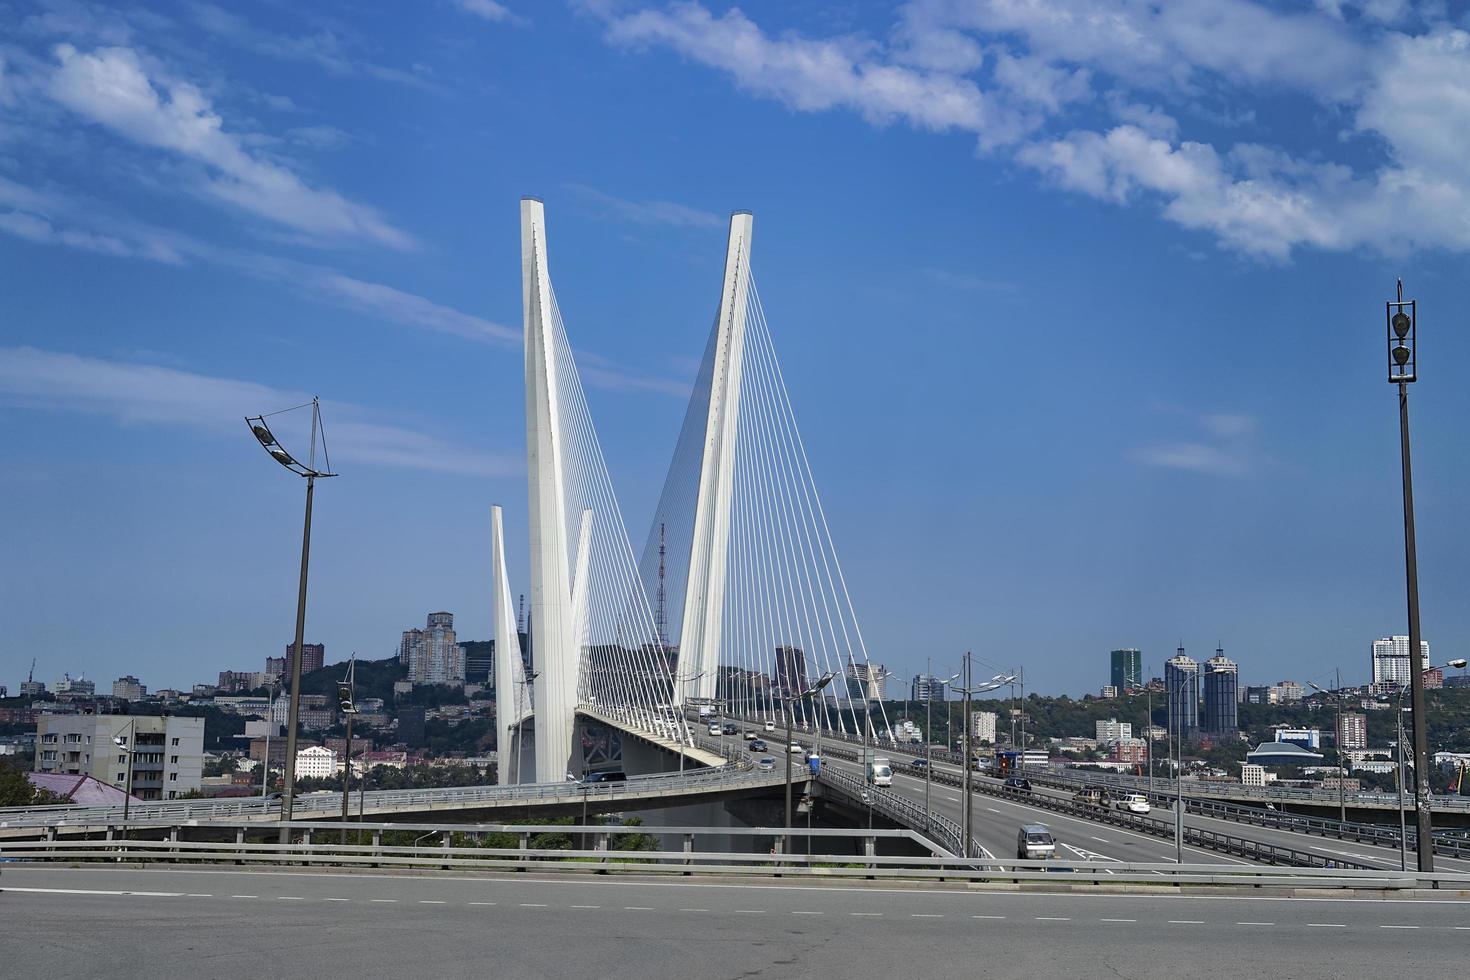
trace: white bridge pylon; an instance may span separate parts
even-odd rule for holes
[[[521,201],[521,216],[530,546],[531,603],[536,779],[544,782],[581,769],[580,760],[573,757],[575,713],[578,705],[589,705],[657,736],[690,740],[682,724],[675,724],[669,663],[659,639],[592,420],[550,279],[544,206],[536,199]]]
[[[794,720],[805,729],[887,731],[886,719],[872,717],[867,686],[874,677],[751,271],[752,215],[732,214],[716,315],[641,563],[634,559],[550,279],[544,206],[530,197],[521,202],[533,677],[527,685],[512,617],[498,509],[495,515],[495,576],[497,700],[503,746],[511,743],[509,728],[526,717],[521,695],[529,685],[535,724],[535,777],[544,782],[581,769],[572,745],[576,711],[581,705],[657,736],[689,743],[680,708],[692,698],[723,700],[733,713],[779,717],[781,698],[801,693],[826,672],[840,678],[820,695],[793,705]]]

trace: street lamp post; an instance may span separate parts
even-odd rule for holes
[[[971,778],[972,766],[970,751],[972,738],[970,706],[973,695],[992,691],[1014,683],[1017,675],[1006,676],[996,675],[982,685],[972,686],[970,682],[970,666],[971,654],[968,650],[965,655],[963,671],[965,682],[964,688],[957,688],[964,697],[964,712],[962,720],[962,741],[963,791],[962,810],[963,816],[962,843],[963,857],[969,857],[971,848],[973,803],[971,791]],[[1024,769],[1024,749],[1020,755],[1020,766]]]
[[[926,663],[926,714],[925,737],[925,827],[927,832],[931,818],[931,811],[930,807],[932,758],[931,752],[932,742],[932,704],[934,689],[934,679],[932,673],[932,658],[927,658]],[[955,681],[961,675],[957,673],[941,682],[947,686]]]
[[[514,725],[515,731],[513,754],[511,761],[513,766],[513,783],[519,784],[521,773],[521,760],[523,753],[523,724],[524,718],[520,707],[521,701],[518,697],[516,710],[517,718]],[[516,681],[523,689],[530,686],[539,675],[540,671],[527,671],[524,680]],[[507,726],[508,733],[511,726]]]
[[[300,699],[301,666],[303,651],[312,509],[315,479],[333,477],[320,418],[319,399],[314,398],[309,405],[312,411],[311,441],[308,462],[304,464],[295,459],[279,442],[266,423],[266,415],[246,418],[247,424],[258,441],[271,457],[290,471],[305,478],[307,482],[296,621],[291,670],[291,689],[287,733],[281,837],[283,843],[289,841],[289,829],[286,825],[292,819],[295,790],[295,761]],[[319,471],[314,464],[319,432],[321,436],[323,456],[327,469]]]
[[[1341,696],[1340,692],[1329,692],[1313,682],[1308,681],[1308,685],[1324,696],[1332,699],[1336,709],[1336,734],[1334,742],[1338,758],[1339,778],[1340,832],[1346,823],[1345,790],[1346,769],[1342,744],[1342,729]]]
[[[781,694],[780,699],[784,707],[786,735],[785,796],[784,825],[787,832],[784,839],[783,853],[790,854],[790,831],[793,825],[792,802],[792,767],[791,762],[792,718],[794,703],[817,694],[829,684],[836,676],[834,672],[827,672],[809,688],[794,695]]]
[[[131,738],[135,733],[136,718],[129,721],[123,730],[129,733],[130,738],[124,738],[121,731],[114,738],[114,743],[123,750],[126,756],[125,789],[123,820],[125,825],[129,818],[134,763],[135,739]]]
[[[340,842],[345,845],[347,832],[346,827],[349,817],[350,797],[350,762],[352,751],[352,726],[353,718],[357,711],[355,704],[355,652],[350,659],[347,672],[342,682],[338,684],[339,709],[346,717],[346,743],[344,749],[344,759],[342,793],[342,825]]]
[[[1416,300],[1403,301],[1402,279],[1396,282],[1396,299],[1386,303],[1387,337],[1389,360],[1389,382],[1397,385],[1398,389],[1406,570],[1406,583],[1410,666],[1420,663],[1421,637],[1412,487],[1407,384],[1417,381]],[[1427,726],[1425,716],[1425,700],[1422,671],[1411,668],[1410,678],[1413,730],[1412,734],[1416,776],[1415,795],[1418,870],[1426,873],[1434,871],[1432,830],[1428,780]]]

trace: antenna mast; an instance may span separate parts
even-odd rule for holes
[[[665,561],[665,524],[660,521],[659,530],[659,550],[658,581],[656,595],[656,608],[655,617],[656,637],[660,647],[667,647],[666,616]]]

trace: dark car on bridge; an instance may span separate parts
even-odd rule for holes
[[[1014,775],[1007,777],[1002,787],[1008,791],[1019,793],[1030,794],[1032,789],[1030,782],[1023,777]]]
[[[762,739],[756,738],[750,742],[748,747],[751,752],[765,752],[768,748],[767,743]]]

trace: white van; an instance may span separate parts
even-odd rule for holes
[[[1017,859],[1050,859],[1054,857],[1056,848],[1055,841],[1049,828],[1042,824],[1031,824],[1020,827],[1017,839]]]

